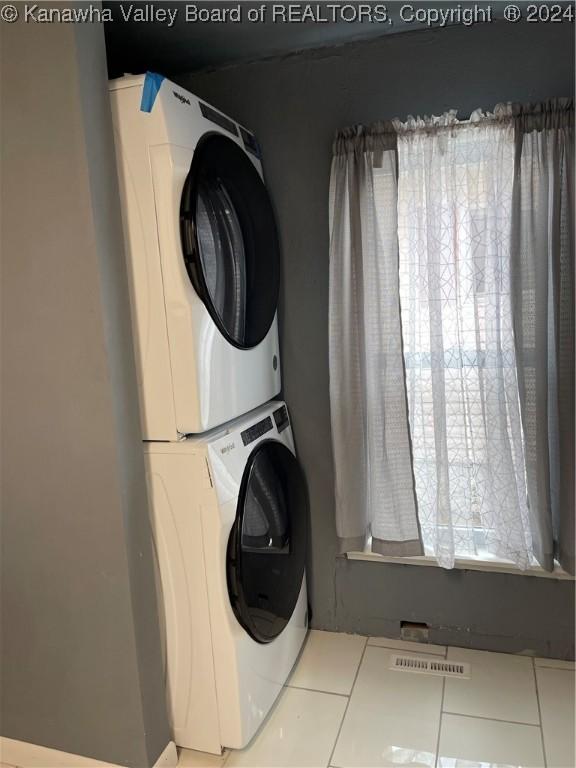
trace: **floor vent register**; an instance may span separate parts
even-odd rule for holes
[[[443,660],[433,659],[404,655],[393,654],[391,657],[390,669],[395,671],[416,673],[447,677],[466,679],[470,679],[471,673],[471,667],[469,663],[447,661]]]

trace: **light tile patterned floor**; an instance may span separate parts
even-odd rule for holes
[[[250,768],[372,768],[378,766],[425,766],[429,768],[529,768],[574,768],[574,663],[413,643],[315,631],[311,632],[299,662],[264,726],[245,750],[230,750],[220,758],[182,749],[179,768],[217,768],[239,766]],[[390,654],[400,652],[418,655],[428,654],[471,663],[473,673],[468,681],[389,670]]]

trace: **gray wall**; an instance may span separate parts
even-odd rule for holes
[[[284,392],[291,410],[299,453],[307,474],[311,497],[311,547],[310,580],[314,627],[397,636],[401,619],[429,622],[433,641],[508,651],[530,650],[550,656],[567,657],[573,654],[574,583],[511,575],[443,571],[426,567],[366,563],[337,558],[333,506],[333,477],[329,422],[327,316],[328,282],[328,186],[332,136],[338,127],[416,113],[437,113],[456,106],[464,117],[478,106],[489,108],[501,100],[528,101],[574,93],[572,25],[499,23],[393,35],[385,38],[230,67],[213,72],[174,76],[180,83],[254,129],[263,147],[265,171],[277,211],[283,247],[283,275],[281,317]]]
[[[121,764],[151,767],[169,741],[142,452],[140,442],[135,379],[102,31],[97,25],[23,24],[2,24],[2,415],[2,555],[1,559],[2,693],[0,717],[1,735]]]

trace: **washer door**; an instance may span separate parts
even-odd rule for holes
[[[279,285],[279,243],[272,205],[260,175],[246,154],[234,141],[220,134],[207,134],[197,145],[182,194],[180,212],[181,239],[186,268],[194,287],[220,331],[230,343],[239,348],[251,348],[260,343],[268,333],[276,313]]]
[[[227,562],[228,589],[232,607],[239,622],[253,639],[261,643],[270,642],[280,634],[290,619],[298,599],[304,574],[307,540],[308,514],[308,501],[304,475],[293,453],[279,441],[269,440],[259,444],[249,457],[243,477],[235,520],[228,543]]]

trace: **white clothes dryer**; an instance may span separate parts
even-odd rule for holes
[[[202,433],[247,412],[278,394],[281,387],[276,310],[279,286],[279,243],[272,204],[263,181],[258,143],[250,132],[197,97],[159,75],[149,73],[145,76],[127,76],[110,82],[111,99],[129,275],[139,385],[143,436],[144,440],[174,440],[191,433]]]
[[[307,598],[305,568],[308,522],[308,505],[305,478],[295,455],[287,409],[283,402],[272,402],[225,426],[202,436],[175,442],[145,444],[155,549],[159,566],[166,644],[167,695],[176,745],[218,754],[223,747],[242,748],[249,742],[268,713],[294,665],[307,632]]]

